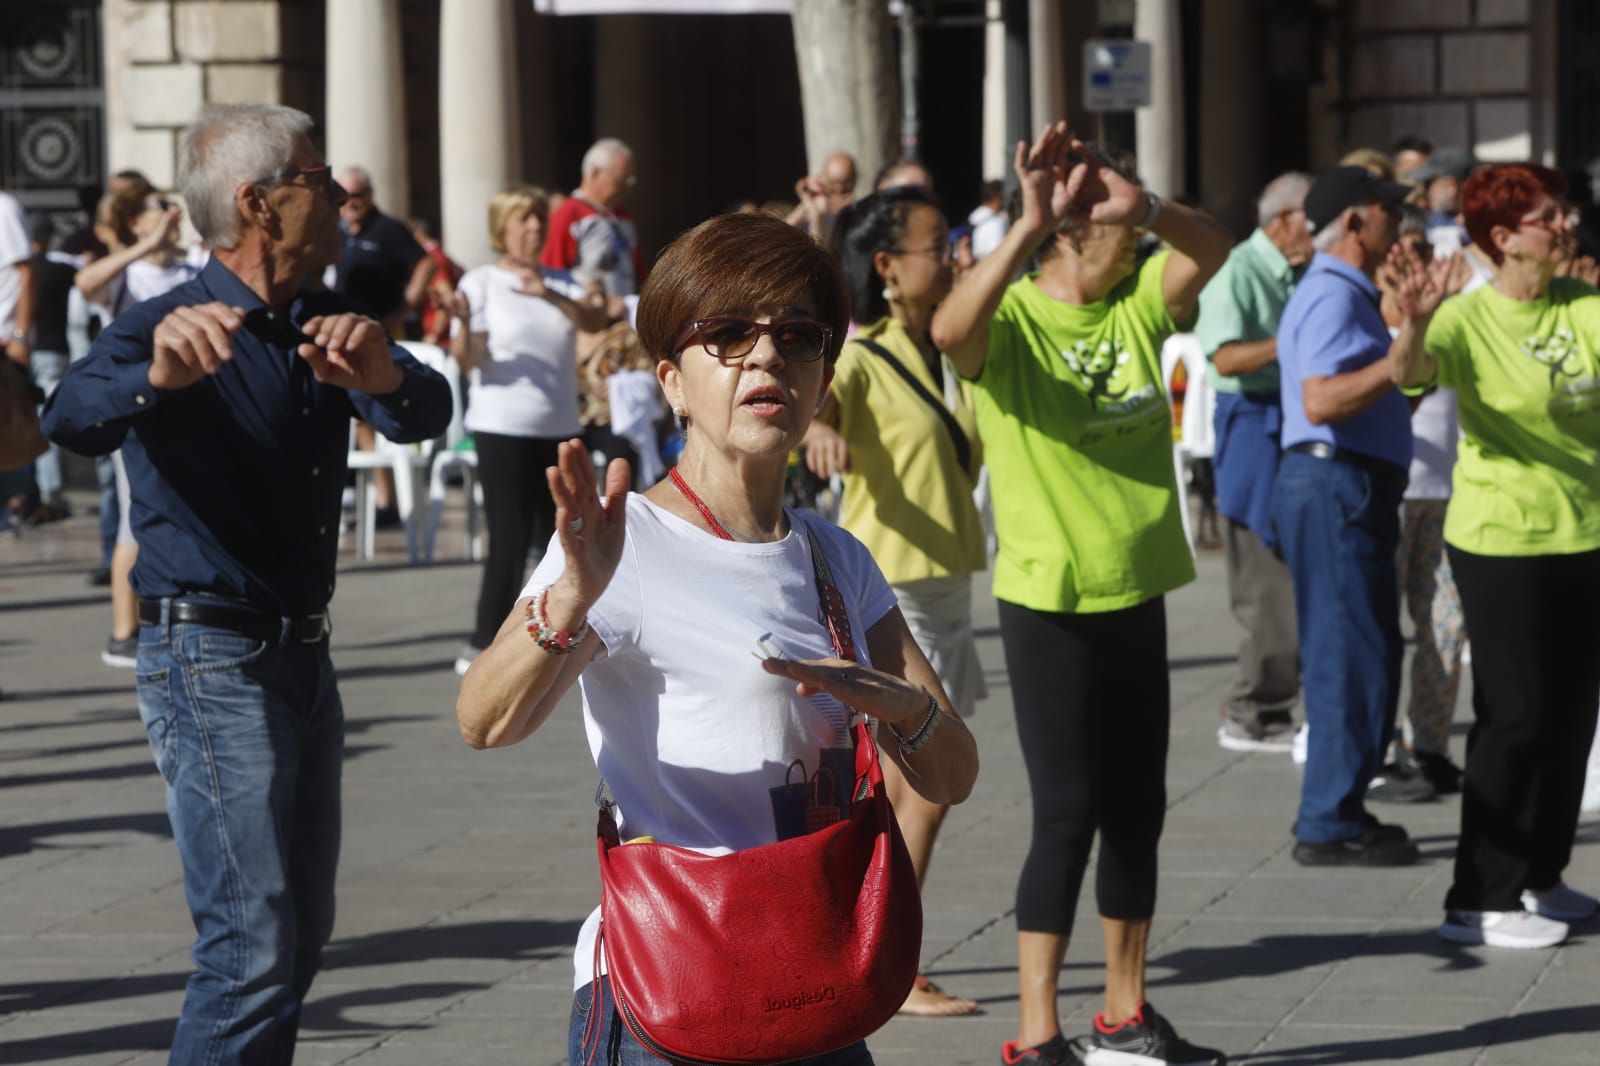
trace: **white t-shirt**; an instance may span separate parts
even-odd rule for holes
[[[182,284],[192,280],[198,275],[200,268],[184,259],[178,259],[165,266],[140,258],[128,265],[123,272],[108,285],[104,294],[104,302],[94,305],[105,323],[109,323],[126,310],[144,301],[163,295]]]
[[[16,265],[30,259],[32,254],[25,214],[19,202],[8,194],[0,192],[0,348],[10,342],[16,309],[22,290],[22,280]]]
[[[836,655],[822,621],[806,527],[814,531],[850,615],[858,656],[867,662],[865,633],[896,606],[895,596],[865,547],[847,532],[811,513],[790,511],[791,531],[781,542],[755,544],[721,540],[637,495],[628,495],[626,545],[616,573],[587,620],[605,647],[580,678],[585,726],[593,757],[617,805],[623,840],[648,834],[658,841],[717,854],[773,843],[777,837],[769,789],[784,785],[787,768],[797,758],[814,771],[823,747],[849,747],[846,713],[832,700],[800,698],[791,681],[766,673],[753,655],[761,638],[793,660]],[[598,909],[585,922],[574,954],[575,989],[592,980]],[[527,596],[555,581],[566,565],[558,537],[553,539],[522,594]]]
[[[1457,398],[1453,390],[1441,387],[1426,394],[1412,415],[1414,447],[1404,498],[1410,500],[1448,500],[1452,495],[1453,470],[1457,457],[1460,430]],[[1460,291],[1463,295],[1491,281],[1494,273],[1476,256],[1468,252],[1464,255],[1475,272]]]
[[[520,293],[518,275],[491,263],[468,271],[457,285],[472,306],[471,331],[487,333],[487,359],[471,373],[468,409],[463,423],[468,431],[532,438],[565,439],[581,433],[576,362],[576,328],[570,319],[549,300]],[[572,300],[583,299],[584,291],[566,272],[540,268],[540,274],[549,289]]]

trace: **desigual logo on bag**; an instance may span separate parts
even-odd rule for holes
[[[798,1010],[821,1003],[834,1001],[835,997],[834,986],[825,986],[813,992],[799,992],[792,995],[766,998],[764,1012],[770,1013],[785,1010]]]

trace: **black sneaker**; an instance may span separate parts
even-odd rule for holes
[[[1463,771],[1458,767],[1444,754],[1427,751],[1415,751],[1410,754],[1410,758],[1424,778],[1430,782],[1439,795],[1457,794],[1460,790]]]
[[[1297,841],[1292,852],[1293,859],[1299,864],[1309,866],[1356,866],[1379,867],[1412,865],[1419,859],[1419,851],[1402,826],[1382,824],[1373,819],[1366,830],[1357,838],[1329,843],[1312,843]]]
[[[1002,1066],[1074,1066],[1082,1061],[1073,1046],[1058,1034],[1043,1044],[1021,1049],[1015,1041],[1007,1041],[1002,1045],[1001,1054]]]
[[[1226,1056],[1219,1050],[1195,1046],[1178,1035],[1170,1023],[1147,1000],[1135,1018],[1111,1030],[1104,1029],[1098,1015],[1091,1033],[1076,1042],[1082,1062],[1089,1066],[1226,1066]]]
[[[1366,799],[1375,802],[1402,803],[1418,803],[1435,801],[1438,797],[1438,791],[1413,759],[1403,751],[1396,761],[1386,764],[1370,782],[1366,792]]]
[[[102,662],[107,666],[133,669],[137,664],[138,639],[136,635],[122,639],[110,638],[101,655]]]

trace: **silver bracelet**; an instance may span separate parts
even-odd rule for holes
[[[1161,207],[1161,199],[1153,191],[1145,190],[1145,196],[1148,204],[1146,214],[1143,219],[1138,225],[1141,228],[1148,230],[1154,225],[1160,213]]]
[[[927,714],[914,733],[909,737],[904,737],[892,724],[888,727],[897,744],[904,753],[913,754],[925,747],[937,729],[942,714],[939,704],[933,696],[929,694]]]

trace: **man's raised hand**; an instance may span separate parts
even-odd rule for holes
[[[313,317],[300,327],[311,342],[298,345],[298,355],[308,363],[319,382],[370,395],[383,395],[396,391],[404,381],[403,372],[395,365],[389,347],[387,336],[381,324],[368,317],[351,313]]]
[[[176,308],[158,323],[152,337],[153,349],[148,379],[153,387],[165,390],[182,389],[217,371],[233,358],[232,337],[244,325],[244,311],[219,302]]]

